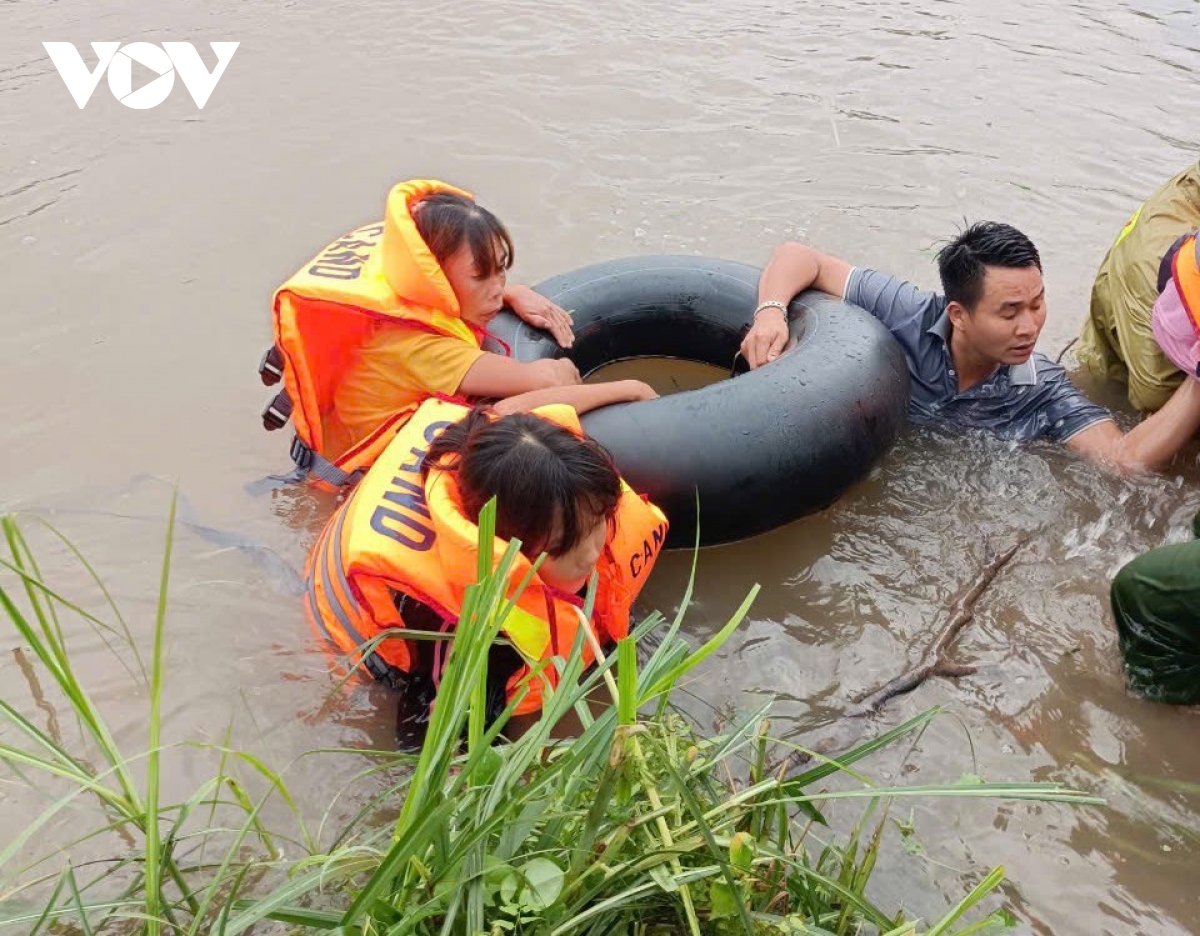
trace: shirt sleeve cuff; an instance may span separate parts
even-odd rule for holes
[[[1086,421],[1077,427],[1072,429],[1068,434],[1059,437],[1055,440],[1060,443],[1065,443],[1087,429],[1106,421],[1114,421],[1112,414],[1106,413]]]
[[[855,274],[859,272],[859,268],[855,266],[852,266],[849,271],[845,282],[843,286],[842,294],[844,299],[849,302],[854,302],[850,298],[851,285],[855,278]]]

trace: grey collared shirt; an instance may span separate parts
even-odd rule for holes
[[[1090,426],[1112,418],[1110,412],[1086,399],[1070,382],[1063,368],[1037,352],[1021,365],[1003,365],[982,382],[959,394],[957,376],[949,349],[951,326],[944,297],[917,289],[912,284],[874,270],[856,268],[850,273],[845,292],[846,301],[864,308],[885,325],[904,348],[911,378],[910,420],[916,423],[943,422],[959,428],[987,430],[1007,439],[1025,441],[1046,438],[1063,443]]]

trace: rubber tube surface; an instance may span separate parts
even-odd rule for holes
[[[701,545],[716,545],[760,534],[827,506],[868,471],[893,445],[907,419],[909,376],[903,351],[885,327],[863,310],[823,293],[810,291],[797,296],[788,309],[792,342],[776,362],[705,387],[649,401],[610,406],[584,415],[583,429],[609,449],[627,482],[663,509],[671,524],[668,548],[691,547],[695,541],[697,494]],[[654,256],[601,263],[547,279],[534,288],[574,314],[575,347],[565,352],[548,334],[525,324],[508,311],[492,321],[487,348],[524,361],[568,355],[584,375],[608,363],[636,357],[674,357],[731,368],[755,307],[760,269],[744,264],[711,258]]]

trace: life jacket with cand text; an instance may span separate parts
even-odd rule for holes
[[[378,679],[389,679],[392,669],[408,674],[416,664],[415,648],[402,638],[405,621],[400,595],[431,610],[450,628],[459,619],[467,587],[477,580],[479,527],[464,514],[455,472],[434,470],[422,481],[421,465],[430,444],[444,428],[463,418],[469,409],[455,402],[434,398],[423,403],[397,433],[321,533],[308,559],[306,609],[312,625],[353,661]],[[592,626],[601,644],[615,642],[628,634],[630,608],[650,574],[664,543],[669,523],[661,511],[622,482],[620,498],[600,562]],[[502,632],[528,662],[569,655],[576,640],[583,600],[550,587],[535,574],[507,618]],[[577,415],[570,406],[556,405],[537,409],[534,413],[583,437]],[[509,597],[530,572],[531,561],[521,554],[512,568]],[[539,680],[533,680],[517,714],[539,709],[542,695]],[[399,629],[365,653],[362,646],[390,629]],[[507,545],[497,538],[494,553],[497,564]],[[592,649],[584,642],[585,663],[593,660]],[[524,672],[509,681],[510,694]],[[553,666],[544,670],[553,685]]]
[[[274,345],[264,354],[258,372],[268,387],[283,381],[283,389],[273,397],[262,414],[264,428],[275,431],[291,421],[296,431],[290,453],[297,466],[296,479],[306,478],[333,489],[354,483],[388,445],[395,432],[412,413],[416,406],[401,407],[370,434],[344,453],[327,450],[328,421],[336,415],[335,391],[339,380],[355,360],[365,340],[378,328],[399,324],[418,327],[479,346],[483,336],[461,319],[458,300],[436,258],[421,237],[411,214],[414,203],[435,193],[447,192],[471,197],[470,193],[435,180],[414,180],[394,185],[387,198],[384,220],[355,229],[327,246],[277,290],[273,302]]]

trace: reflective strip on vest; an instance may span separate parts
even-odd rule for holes
[[[1119,234],[1114,243],[1114,247],[1122,242],[1132,232],[1136,225],[1145,206],[1144,202],[1136,210],[1130,218]]]
[[[333,564],[342,595],[356,606],[345,572],[341,557],[342,533],[346,514],[340,510],[331,530],[328,526],[323,532],[315,550],[318,568],[327,605],[333,612],[346,636],[358,648],[369,640],[355,627],[341,597],[334,592],[329,573],[329,564]],[[310,606],[321,630],[335,645],[342,646],[328,630],[319,609],[320,603],[316,591],[316,577],[310,576],[308,597]],[[362,656],[361,662],[376,679],[384,679],[389,671],[388,665],[373,652]]]

